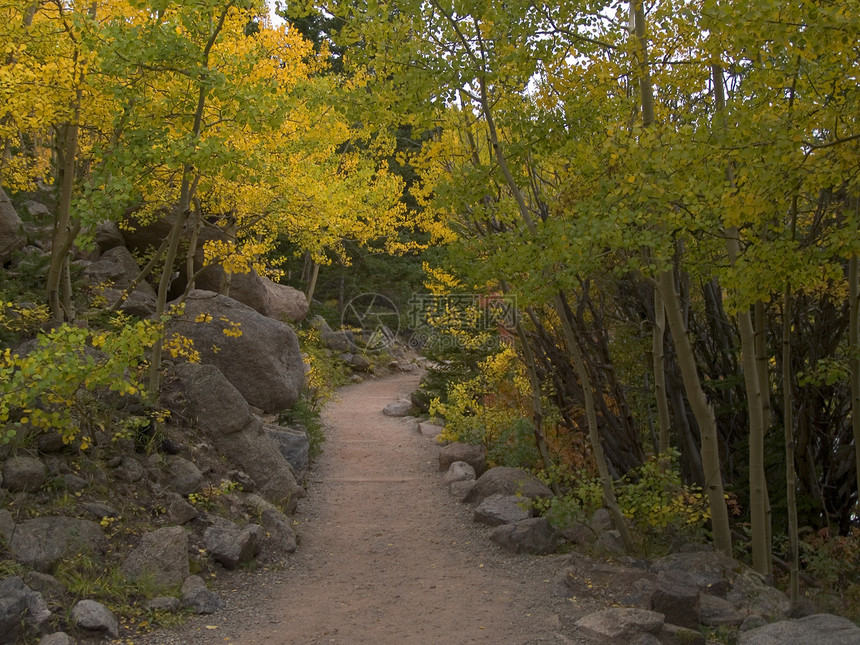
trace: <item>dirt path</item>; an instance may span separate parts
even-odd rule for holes
[[[533,557],[506,554],[488,540],[488,529],[471,522],[470,509],[452,500],[442,484],[437,461],[438,448],[402,420],[385,417],[381,408],[417,387],[418,376],[397,376],[348,386],[325,412],[328,439],[322,456],[314,468],[307,498],[301,502],[296,517],[301,545],[285,571],[225,576],[218,586],[229,607],[213,616],[195,618],[178,632],[153,634],[144,643],[339,644],[509,644],[576,643],[567,625],[588,608],[555,593],[555,578],[565,556]]]

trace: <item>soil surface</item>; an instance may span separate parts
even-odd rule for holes
[[[327,441],[308,482],[308,497],[300,502],[295,518],[300,547],[282,570],[247,573],[223,572],[212,585],[228,605],[215,615],[195,617],[178,630],[157,632],[134,641],[150,645],[207,644],[436,644],[456,645],[477,643],[510,644],[579,643],[571,624],[583,614],[602,609],[596,600],[571,599],[558,592],[557,577],[567,557],[562,555],[540,557],[505,553],[489,540],[489,528],[471,522],[471,508],[450,498],[438,468],[438,445],[417,432],[416,421],[390,418],[381,414],[384,405],[407,396],[418,384],[419,376],[400,375],[344,387],[326,410]]]

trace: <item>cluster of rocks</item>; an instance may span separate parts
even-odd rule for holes
[[[760,575],[731,558],[700,545],[689,545],[684,551],[648,561],[627,556],[607,510],[599,509],[586,521],[573,522],[559,531],[545,518],[535,516],[534,501],[551,497],[553,491],[527,471],[506,467],[487,468],[484,447],[451,442],[439,450],[439,467],[449,492],[463,503],[472,504],[473,520],[491,527],[490,539],[504,549],[515,553],[550,554],[565,542],[613,558],[612,562],[574,553],[557,581],[557,592],[567,597],[599,597],[617,607],[577,618],[575,631],[596,643],[608,645],[656,645],[705,644],[704,630],[709,628],[738,633],[739,645],[800,645],[816,641],[836,645],[860,644],[860,629],[847,619],[827,614],[815,614],[811,605],[802,603],[793,607],[788,598]]]
[[[285,321],[302,320],[308,309],[303,293],[252,274],[231,276],[228,296],[224,295],[226,276],[219,266],[203,268],[202,250],[196,259],[196,285],[185,301],[184,314],[167,323],[165,335],[191,339],[201,362],[169,364],[159,406],[171,413],[152,450],[142,450],[144,436],[118,437],[111,427],[94,433],[92,449],[81,455],[53,434],[27,428],[29,450],[12,454],[7,447],[0,450],[0,500],[7,502],[0,512],[3,557],[19,564],[27,573],[0,582],[0,644],[42,634],[44,643],[72,642],[65,632],[119,636],[117,617],[94,599],[75,599],[56,576],[60,563],[86,557],[104,568],[116,568],[128,579],[156,585],[166,594],[148,602],[152,609],[214,613],[224,604],[191,569],[223,567],[230,570],[252,561],[279,562],[297,547],[290,516],[305,493],[301,485],[308,467],[309,439],[303,428],[277,425],[277,414],[295,405],[304,387],[306,368],[295,332]],[[134,254],[161,243],[170,225],[169,218],[129,234],[108,223],[98,227],[94,252],[75,251],[76,262],[95,291],[112,303],[140,272]],[[5,194],[0,194],[0,262],[49,253],[51,244],[30,225],[23,225]],[[155,309],[155,291],[144,280],[125,301],[120,309],[143,318]],[[26,206],[32,215],[50,217],[45,207],[35,202]],[[220,231],[204,229],[200,239],[224,239]],[[185,276],[178,276],[172,289],[185,290]],[[12,350],[25,355],[33,342]],[[141,401],[126,403],[142,411]],[[82,348],[98,360],[97,350]]]

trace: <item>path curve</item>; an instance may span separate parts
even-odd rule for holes
[[[296,517],[300,546],[284,571],[229,577],[225,582],[233,588],[222,591],[229,608],[209,617],[195,617],[178,632],[154,634],[143,642],[154,644],[303,644],[374,645],[431,644],[461,645],[483,643],[516,645],[578,642],[568,628],[572,619],[586,611],[555,592],[556,578],[566,556],[523,556],[506,554],[488,540],[489,529],[471,522],[471,509],[451,499],[438,472],[438,447],[415,431],[415,424],[383,416],[382,407],[414,390],[419,377],[403,375],[346,386],[323,413],[328,433],[323,453],[313,469],[307,498],[301,501]]]

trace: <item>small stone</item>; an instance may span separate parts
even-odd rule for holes
[[[112,518],[116,518],[120,516],[120,513],[112,507],[106,504],[95,502],[86,502],[81,504],[81,508],[95,518],[100,520],[105,517]]]
[[[177,598],[169,596],[160,596],[150,600],[147,604],[147,608],[151,610],[157,610],[166,611],[172,613],[176,613],[180,608],[180,600]]]
[[[47,482],[47,472],[44,463],[38,459],[23,455],[19,455],[8,458],[2,468],[3,486],[12,492],[33,492],[42,487]]]
[[[743,632],[753,630],[766,625],[767,623],[764,618],[758,615],[752,614],[743,619],[738,631]]]
[[[444,429],[443,427],[438,425],[425,422],[418,423],[420,432],[424,437],[434,439],[440,435]]]
[[[194,463],[181,457],[173,457],[169,463],[169,474],[171,479],[170,484],[173,489],[182,496],[186,496],[199,490],[205,480],[202,473]]]
[[[528,553],[543,555],[554,552],[556,548],[554,532],[548,520],[543,517],[524,519],[516,523],[499,526],[493,530],[490,536],[491,540],[506,550],[516,553]]]
[[[462,461],[452,462],[443,480],[447,484],[462,481],[474,481],[476,478],[476,474],[474,468],[466,462]]]
[[[412,409],[412,405],[410,401],[399,401],[386,405],[383,409],[383,415],[391,417],[404,417],[410,414]]]
[[[214,593],[207,589],[204,582],[200,577],[195,575],[187,577],[182,586],[182,590],[181,607],[189,609],[198,614],[211,614],[223,609],[224,605],[223,601]]]
[[[448,485],[449,493],[459,501],[463,503],[477,485],[475,480],[464,480],[453,482]]]
[[[66,489],[72,492],[80,492],[87,488],[88,482],[79,476],[72,474],[64,474],[62,477]]]
[[[193,520],[198,517],[198,512],[193,505],[189,503],[181,496],[175,492],[170,498],[168,509],[168,514],[169,520],[172,524],[183,525]]]
[[[103,632],[116,639],[119,634],[117,621],[113,613],[102,604],[96,601],[87,599],[79,602],[73,607],[70,615],[73,623],[78,627],[88,631]]]
[[[41,638],[38,645],[72,645],[72,641],[68,634],[64,632],[56,632]]]
[[[527,506],[529,501],[515,495],[491,495],[480,503],[473,512],[473,521],[491,526],[498,526],[506,524],[514,524],[531,516],[531,511]]]

